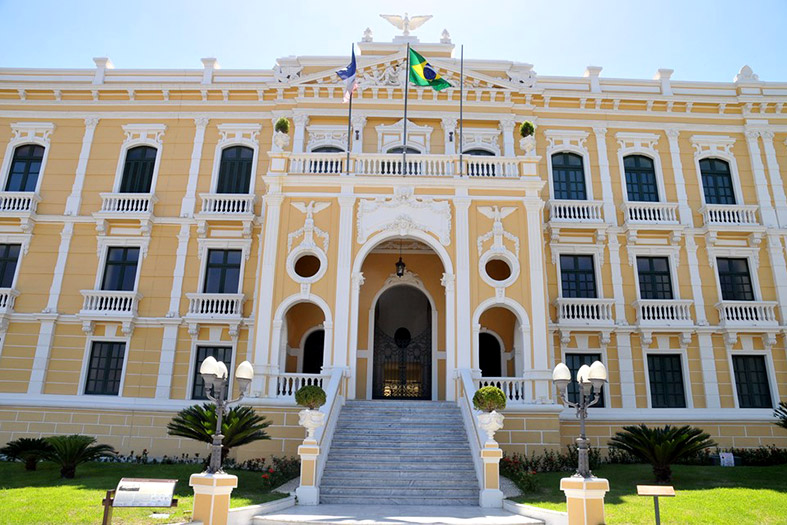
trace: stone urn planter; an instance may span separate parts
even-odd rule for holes
[[[536,141],[534,135],[529,135],[531,136],[524,137],[520,139],[520,148],[525,152],[525,156],[535,156]]]
[[[299,424],[308,430],[306,440],[315,440],[314,435],[317,429],[324,425],[326,414],[318,410],[304,409],[299,412]]]
[[[506,397],[502,390],[493,386],[488,386],[480,388],[474,395],[473,404],[475,409],[483,412],[477,415],[477,419],[480,427],[487,435],[488,439],[485,444],[485,447],[495,447],[498,445],[494,439],[495,433],[503,427],[504,416],[497,410],[503,410],[506,405]]]
[[[288,134],[280,132],[275,132],[273,138],[274,145],[277,151],[278,152],[282,152],[285,148],[289,146],[290,142],[290,137]]]
[[[324,391],[321,387],[314,385],[308,385],[299,389],[295,394],[295,400],[297,404],[306,408],[299,412],[299,424],[307,429],[307,436],[305,441],[315,441],[314,435],[317,429],[324,425],[325,421],[326,415],[318,410],[326,401],[326,395]]]
[[[480,428],[487,434],[487,443],[492,444],[496,444],[494,438],[495,432],[503,427],[504,416],[500,413],[496,411],[486,412],[477,415]]]

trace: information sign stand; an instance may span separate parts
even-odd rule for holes
[[[177,507],[178,500],[173,498],[175,485],[178,480],[162,479],[122,478],[115,489],[107,491],[106,497],[102,501],[104,511],[102,525],[110,525],[114,507]]]
[[[656,525],[660,525],[660,520],[659,497],[674,497],[675,495],[674,487],[670,486],[663,486],[637,485],[637,492],[639,496],[653,496],[655,509]]]

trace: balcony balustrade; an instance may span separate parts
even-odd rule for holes
[[[93,317],[133,317],[137,315],[137,311],[138,303],[141,298],[140,294],[134,291],[90,290],[81,290],[84,299],[82,309],[79,315]]]
[[[158,201],[154,194],[146,193],[101,193],[102,204],[99,213],[101,215],[150,215],[153,210],[153,205]]]
[[[330,376],[326,374],[283,373],[282,373],[269,375],[269,379],[272,383],[273,391],[273,397],[277,399],[283,399],[290,400],[294,403],[295,393],[301,388],[305,386],[318,386],[324,389]]]
[[[693,325],[693,321],[691,315],[692,300],[652,300],[640,300],[633,302],[637,312],[637,322],[640,326],[653,327],[687,327]]]
[[[15,300],[18,296],[20,292],[14,289],[10,288],[0,288],[0,313],[5,312],[9,312],[13,311]]]
[[[33,192],[12,192],[4,191],[0,193],[0,215],[7,216],[28,216],[36,212],[37,205],[41,199],[39,195]]]
[[[212,319],[223,320],[242,317],[242,309],[245,298],[244,294],[208,293],[186,293],[189,303],[187,317],[202,320],[208,320]]]
[[[558,298],[555,302],[557,309],[558,324],[574,326],[599,326],[612,325],[614,321],[613,309],[614,303],[613,299],[585,298]]]
[[[603,201],[573,200],[550,200],[547,204],[550,222],[571,223],[583,224],[590,223],[603,223]]]
[[[707,204],[700,209],[703,216],[705,226],[730,227],[745,227],[760,226],[760,222],[758,218],[758,211],[759,207],[756,205],[731,205]]]
[[[655,224],[664,225],[669,225],[678,224],[677,203],[655,202],[625,202],[620,205],[624,213],[624,223],[631,225],[651,225]]]
[[[724,327],[742,328],[763,327],[777,327],[779,323],[776,312],[777,302],[749,301],[719,301],[715,306],[719,313],[720,325]]]
[[[202,201],[202,205],[199,213],[201,216],[215,218],[236,218],[240,216],[244,216],[253,215],[254,209],[255,195],[251,194],[208,193],[206,194],[200,194]]]

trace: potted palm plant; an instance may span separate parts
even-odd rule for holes
[[[281,117],[274,123],[274,136],[273,138],[275,147],[280,151],[289,145],[290,141],[289,132],[290,126],[289,121],[286,117]]]
[[[300,388],[295,394],[295,400],[298,405],[305,407],[299,414],[299,424],[307,429],[307,436],[306,440],[314,441],[314,434],[317,428],[321,427],[324,423],[326,415],[318,409],[326,403],[326,395],[324,391],[321,387],[314,385],[308,385]]]
[[[519,132],[521,137],[520,142],[520,146],[525,152],[526,157],[535,155],[535,149],[536,143],[534,134],[535,128],[532,122],[528,121],[523,121],[519,127]]]
[[[473,404],[475,409],[483,412],[477,416],[480,428],[487,434],[488,440],[485,444],[496,446],[494,435],[496,431],[503,427],[504,416],[497,410],[503,410],[506,405],[506,397],[502,390],[494,386],[485,386],[476,391],[473,397]]]

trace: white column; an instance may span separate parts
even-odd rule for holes
[[[526,220],[528,235],[528,243],[527,248],[528,254],[531,313],[531,330],[532,344],[531,349],[533,356],[532,366],[535,371],[549,371],[547,340],[547,309],[546,282],[543,242],[543,226],[542,222],[544,202],[536,192],[529,190],[524,200],[526,211]],[[550,388],[547,381],[535,381],[535,393],[536,399],[550,399]]]
[[[61,233],[61,240],[58,251],[58,255],[53,273],[53,279],[51,284],[47,306],[41,314],[41,323],[28,388],[28,394],[39,394],[43,393],[46,371],[54,335],[59,296],[61,291],[64,274],[74,227],[74,223],[66,222]]]
[[[441,121],[441,126],[444,132],[445,154],[448,155],[455,155],[457,151],[456,144],[459,139],[458,134],[456,130],[457,126],[457,119],[453,117],[444,117]]]
[[[706,316],[704,301],[704,297],[702,291],[702,281],[699,271],[699,263],[697,255],[697,246],[693,234],[690,233],[685,236],[685,246],[687,255],[693,299],[695,310],[696,323],[700,326],[707,326],[708,322]]]
[[[780,235],[776,233],[767,233],[767,248],[770,262],[773,274],[774,284],[780,311],[780,319],[783,326],[787,321],[787,264],[785,261],[784,252]]]
[[[83,138],[82,145],[75,174],[75,179],[72,188],[72,192],[67,199],[64,215],[74,216],[78,215],[82,197],[82,192],[91,148],[95,130],[99,121],[99,117],[89,117],[85,119],[85,131]]]
[[[305,135],[306,127],[309,121],[309,116],[304,114],[297,114],[293,116],[294,130],[292,152],[295,153],[301,153],[304,151]]]
[[[186,193],[182,201],[181,213],[181,217],[189,217],[193,216],[196,203],[196,193],[205,132],[207,126],[209,122],[209,117],[205,116],[201,116],[194,119],[196,127],[189,171],[189,176],[187,184]]]
[[[358,336],[358,315],[360,288],[364,282],[364,277],[362,272],[357,272],[352,275],[352,286],[350,298],[349,327],[349,345],[351,368],[348,390],[345,397],[348,399],[356,399],[357,372],[355,364],[357,360]],[[373,349],[368,349],[370,362],[373,358]],[[367,382],[371,382],[373,377],[369,376]],[[368,383],[367,384],[367,390],[371,390]]]
[[[622,269],[620,257],[620,246],[616,233],[611,233],[608,238],[608,243],[609,259],[611,270],[611,278],[613,290],[613,296],[615,307],[615,320],[616,324],[623,325],[627,324],[625,308],[625,300],[623,286]],[[595,261],[596,264],[601,264],[601,261]]]
[[[466,193],[466,189],[457,189],[457,194],[454,200],[456,223],[456,296],[457,305],[456,326],[457,330],[456,341],[457,368],[471,368],[472,359],[472,347],[471,343],[472,333],[471,327],[470,282],[469,219],[468,214],[471,200]],[[447,353],[453,350],[446,348]]]
[[[712,334],[708,332],[700,332],[697,334],[699,347],[702,374],[706,403],[706,408],[721,408],[716,367],[712,337]]]
[[[352,376],[355,376],[355,355],[349,356],[350,351],[348,335],[348,330],[350,310],[351,280],[351,266],[353,222],[353,214],[356,197],[352,194],[353,186],[344,186],[338,200],[340,205],[339,234],[337,249],[338,253],[336,263],[336,293],[334,311],[334,322],[333,361],[331,365],[335,367],[350,367]],[[353,377],[350,382],[351,389],[355,382]]]
[[[279,185],[270,183],[268,193],[264,198],[266,210],[264,243],[261,270],[258,280],[259,300],[256,310],[255,327],[254,357],[255,377],[252,392],[263,392],[264,375],[268,373],[279,373],[278,352],[271,345],[271,337],[274,307],[273,302],[273,296],[276,279],[275,275],[281,208],[284,198]]]
[[[446,390],[445,395],[446,400],[451,401],[457,399],[456,390],[456,343],[455,286],[455,274],[443,273],[441,283],[445,289],[445,307],[446,329],[445,339],[446,351],[445,384]]]
[[[787,197],[785,196],[784,183],[780,173],[780,168],[777,160],[776,153],[773,142],[774,136],[773,131],[763,130],[758,133],[763,141],[763,145],[765,153],[767,166],[770,180],[773,191],[776,213],[781,227],[787,227]]]
[[[761,158],[761,154],[758,142],[759,132],[755,130],[747,130],[745,133],[758,201],[761,216],[764,226],[769,227],[777,227],[776,215],[773,207],[771,203],[771,198],[765,174],[765,169]]]
[[[617,225],[617,217],[613,194],[609,163],[607,151],[606,136],[607,128],[595,127],[593,129],[596,139],[599,170],[599,175],[602,187],[602,195],[605,221],[609,224],[613,225]]]
[[[351,152],[357,154],[363,152],[363,146],[364,130],[367,120],[365,116],[359,115],[353,117],[351,122],[353,134],[352,141],[352,148]]]
[[[179,308],[182,295],[182,287],[190,235],[190,224],[182,224],[179,231],[175,265],[173,273],[173,279],[170,297],[170,303],[167,318],[174,322],[165,322],[164,326],[155,398],[160,399],[168,399],[170,395],[172,376],[180,322],[178,320],[180,316]]]
[[[618,365],[620,377],[622,408],[636,408],[636,395],[630,334],[625,332],[615,332],[618,355]],[[608,242],[609,259],[613,289],[613,296],[615,304],[615,313],[616,325],[627,325],[625,306],[626,307],[623,287],[622,268],[620,257],[620,245],[616,234],[610,234]]]
[[[503,144],[503,156],[510,158],[515,157],[514,138],[515,120],[511,117],[506,119],[501,119],[499,123],[499,128],[502,132]]]
[[[685,188],[685,181],[683,172],[678,139],[680,131],[676,128],[668,128],[666,131],[674,176],[674,180],[677,193],[679,214],[681,224],[693,227],[693,219],[691,211],[688,204],[688,200]]]

